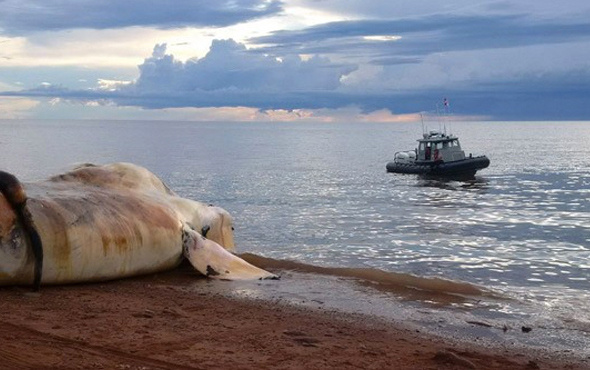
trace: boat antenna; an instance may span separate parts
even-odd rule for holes
[[[441,130],[441,115],[438,102],[437,104],[436,102],[436,111],[437,119],[439,127],[439,133]]]
[[[449,120],[450,112],[450,106],[449,101],[446,97],[443,99],[443,103],[445,111],[445,135],[446,133],[446,123],[448,120],[449,124],[449,131],[452,136],[452,131],[451,120]]]
[[[448,117],[448,101],[446,97],[444,98],[443,99],[443,107],[444,113],[443,117],[444,133],[446,136],[446,124]]]
[[[426,133],[424,123],[423,112],[419,112],[421,118],[422,130],[423,136]]]

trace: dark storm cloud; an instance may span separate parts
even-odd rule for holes
[[[251,39],[251,42],[262,45],[269,45],[261,52],[292,53],[312,54],[317,53],[362,53],[367,56],[404,55],[427,55],[434,52],[443,52],[504,48],[533,45],[561,43],[590,38],[590,23],[586,20],[547,20],[517,15],[495,15],[485,16],[441,14],[440,15],[392,20],[367,20],[332,22],[296,31],[277,31],[270,35]],[[401,36],[400,40],[376,41],[363,39],[364,36],[394,35]]]
[[[42,31],[56,31],[81,28],[94,29],[120,28],[134,26],[145,26],[166,29],[188,27],[222,27],[277,13],[282,10],[282,3],[277,0],[268,1],[262,0],[244,0],[240,1],[226,0],[161,0],[157,1],[149,0],[78,0],[74,1],[64,0],[2,0],[0,4],[0,32],[9,36],[22,35]]]
[[[422,58],[417,57],[401,56],[389,56],[391,57],[377,58],[374,59],[369,63],[373,65],[388,66],[408,64],[416,64],[421,62]]]
[[[60,98],[76,101],[89,101],[116,104],[122,106],[133,106],[149,109],[196,107],[222,107],[241,106],[258,108],[262,110],[281,109],[304,109],[339,108],[349,106],[359,106],[365,113],[386,108],[397,114],[410,113],[427,110],[440,100],[440,96],[452,96],[452,108],[455,113],[466,115],[480,115],[492,117],[497,120],[583,120],[590,116],[590,92],[587,88],[590,84],[590,73],[586,71],[572,71],[564,73],[551,73],[540,76],[524,76],[517,81],[511,80],[501,80],[491,83],[462,87],[449,87],[437,89],[418,89],[402,91],[365,92],[361,91],[259,91],[255,92],[230,88],[212,90],[196,89],[189,91],[167,90],[144,90],[133,88],[112,91],[90,90],[70,90],[62,87],[46,86],[31,90],[0,93],[0,96],[15,96],[37,98]]]

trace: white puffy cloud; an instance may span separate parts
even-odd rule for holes
[[[356,65],[344,64],[335,64],[326,58],[315,56],[305,60],[294,55],[283,58],[278,58],[262,54],[249,52],[245,46],[232,40],[214,40],[208,53],[203,59],[190,59],[185,62],[175,60],[174,56],[166,53],[166,44],[155,45],[152,56],[139,66],[140,75],[135,84],[128,87],[138,93],[174,91],[172,92],[189,92],[229,90],[235,92],[254,92],[275,93],[317,91],[329,91],[337,89],[341,84],[342,78],[356,69]]]

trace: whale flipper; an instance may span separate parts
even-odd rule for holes
[[[215,242],[204,237],[195,231],[188,228],[183,228],[183,250],[185,256],[193,266],[197,270],[207,277],[224,280],[251,280],[278,279],[278,276],[255,266],[251,264],[231,253]]]

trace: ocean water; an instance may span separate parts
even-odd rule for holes
[[[590,154],[590,122],[456,122],[446,128],[458,136],[466,153],[487,154],[492,164],[469,181],[449,181],[386,173],[385,166],[396,151],[413,149],[422,131],[420,123],[213,123],[134,121],[22,121],[0,121],[0,168],[18,176],[23,181],[37,180],[66,170],[74,163],[128,161],[150,168],[182,196],[213,203],[227,209],[234,217],[237,247],[248,260],[283,275],[280,281],[253,283],[219,283],[194,287],[259,299],[281,299],[296,304],[371,314],[407,323],[444,335],[468,337],[498,345],[524,345],[550,348],[574,356],[590,356]]]

